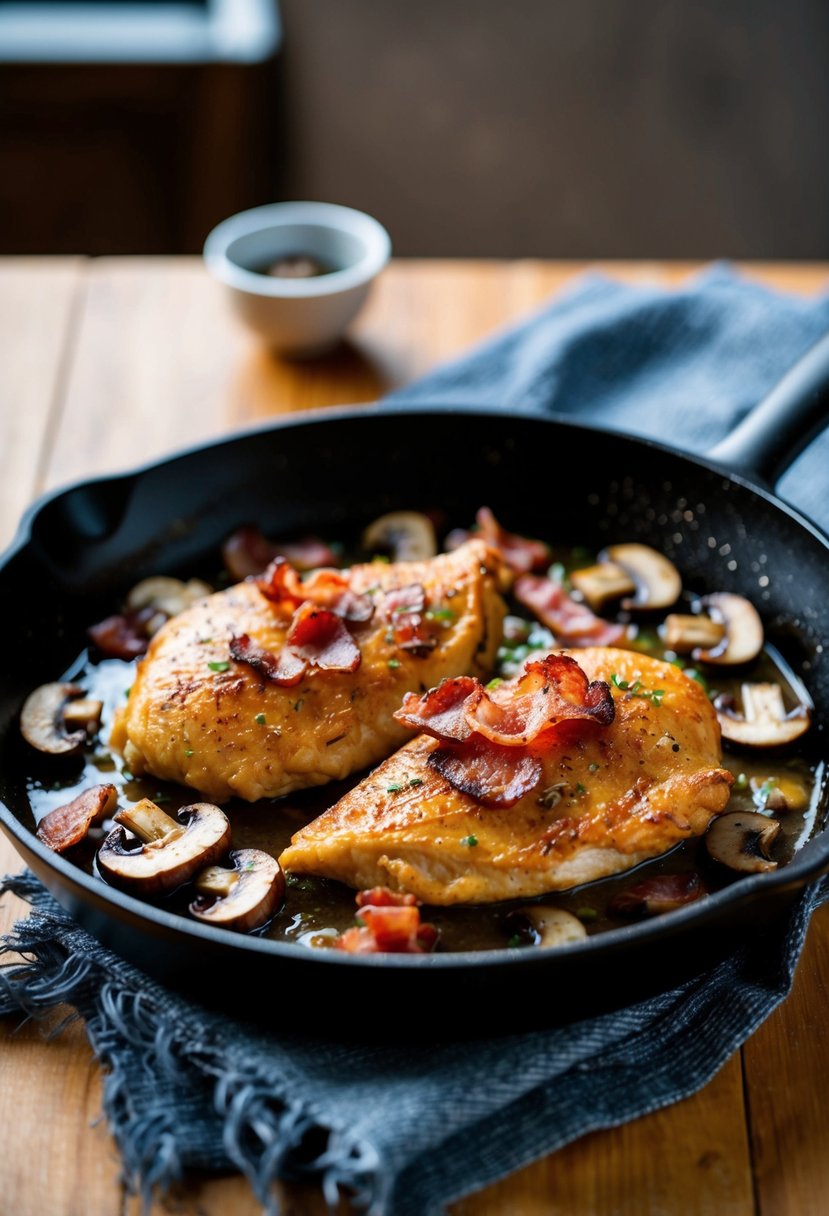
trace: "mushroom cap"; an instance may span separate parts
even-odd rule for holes
[[[586,929],[580,920],[570,912],[557,907],[539,904],[525,906],[517,910],[517,914],[524,918],[530,925],[537,937],[536,946],[543,948],[558,947],[582,940],[587,937]]]
[[[70,699],[82,696],[83,690],[76,685],[69,683],[48,683],[37,688],[27,697],[21,712],[20,728],[23,736],[30,745],[40,752],[55,755],[72,755],[82,750],[87,738],[85,730],[78,730],[68,733],[64,730],[62,716],[64,707]]]
[[[783,746],[801,737],[810,728],[811,718],[809,708],[800,704],[793,713],[787,713],[780,685],[775,683],[746,683],[742,685],[743,715],[739,715],[727,709],[717,707],[717,716],[723,738],[743,746],[764,748]]]
[[[762,621],[757,611],[748,599],[733,593],[719,592],[703,598],[700,602],[700,607],[725,627],[725,636],[719,644],[708,649],[700,648],[694,650],[693,657],[697,660],[716,665],[735,665],[747,663],[757,657],[764,645],[764,631]]]
[[[395,561],[413,561],[430,559],[437,554],[437,545],[434,527],[431,520],[424,514],[412,511],[396,511],[377,517],[363,532],[362,545],[369,552],[390,552]]]
[[[231,827],[226,815],[219,807],[208,803],[197,803],[180,809],[174,818],[168,816],[172,828],[164,835],[134,848],[129,848],[124,827],[119,823],[107,837],[98,853],[98,866],[105,878],[113,885],[137,895],[154,896],[165,894],[191,879],[196,872],[213,863],[228,850],[231,838]]]
[[[115,810],[117,803],[117,790],[113,784],[99,784],[85,790],[69,803],[48,813],[38,824],[37,835],[40,840],[55,852],[62,853],[85,839],[92,825],[100,822]]]
[[[777,862],[769,858],[768,851],[779,833],[781,825],[777,820],[756,812],[731,812],[717,817],[709,827],[705,838],[708,852],[713,859],[734,870],[747,873],[765,872],[777,869]]]
[[[626,609],[644,609],[653,610],[667,608],[675,603],[682,590],[681,578],[677,569],[671,561],[661,553],[649,546],[639,543],[625,543],[610,546],[599,555],[600,561],[609,561],[622,568],[635,582],[637,590],[633,597],[622,601],[622,607]]]
[[[254,849],[242,849],[231,852],[230,859],[234,867],[232,871],[213,867],[197,877],[195,885],[198,894],[189,906],[189,913],[199,921],[235,931],[247,932],[264,924],[273,916],[284,898],[285,888],[284,874],[276,859],[262,851]]]

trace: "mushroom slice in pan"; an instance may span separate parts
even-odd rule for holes
[[[702,648],[709,650],[719,646],[725,640],[726,632],[724,624],[704,614],[669,614],[664,620],[664,641],[666,646],[678,654],[687,654]]]
[[[62,853],[84,840],[93,824],[99,823],[114,811],[117,804],[117,791],[115,786],[110,784],[100,784],[85,790],[70,802],[48,813],[38,824],[37,835],[40,840],[55,852]]]
[[[586,928],[577,917],[563,909],[541,904],[525,906],[512,915],[519,916],[528,923],[533,933],[536,946],[543,948],[559,947],[587,938]]]
[[[230,853],[233,869],[211,866],[197,876],[194,885],[198,895],[189,905],[190,914],[197,919],[212,925],[241,932],[247,932],[262,925],[272,917],[283,900],[285,889],[284,875],[277,861],[267,853],[254,849],[242,849]]]
[[[21,713],[21,732],[28,743],[40,752],[55,755],[69,755],[80,751],[87,739],[87,733],[97,728],[102,710],[102,702],[84,699],[79,703],[77,699],[83,697],[83,689],[71,683],[52,683],[41,686],[28,696]],[[80,710],[73,715],[69,712],[72,701],[80,705]],[[66,730],[71,725],[76,729]]]
[[[676,568],[670,560],[653,548],[639,543],[626,543],[610,546],[599,555],[600,562],[609,562],[621,568],[633,580],[636,590],[632,597],[623,599],[622,607],[626,609],[640,609],[655,610],[669,607],[677,601],[682,589],[681,578]]]
[[[799,705],[794,712],[787,714],[780,685],[775,683],[745,683],[742,687],[743,716],[721,702],[715,705],[723,738],[735,743],[753,747],[772,747],[781,746],[792,742],[804,734],[810,727],[810,714],[807,707]]]
[[[411,511],[398,511],[386,514],[373,521],[365,530],[362,537],[362,545],[367,552],[389,554],[394,562],[427,560],[432,558],[438,553],[434,527],[430,519],[424,514]]]
[[[133,587],[126,598],[126,606],[129,612],[138,612],[152,610],[153,615],[149,617],[145,626],[148,636],[152,636],[167,620],[179,614],[196,602],[212,593],[212,587],[200,580],[192,579],[186,582],[175,578],[163,576],[153,576],[143,580]]]
[[[761,618],[752,604],[742,596],[726,592],[713,594],[702,599],[699,604],[713,619],[724,626],[724,637],[717,645],[707,648],[700,648],[694,651],[694,658],[714,665],[736,665],[746,663],[754,659],[761,652],[764,642],[764,632]]]
[[[607,602],[635,594],[637,588],[636,583],[628,572],[615,562],[608,561],[572,572],[570,576],[570,581],[573,587],[580,592],[592,610],[599,612]]]
[[[121,810],[114,818],[117,825],[107,837],[98,853],[98,867],[109,882],[136,895],[155,896],[165,894],[186,882],[198,871],[210,865],[226,852],[230,844],[231,830],[227,817],[219,807],[204,802],[183,807],[173,819],[149,799],[143,799],[132,807]],[[125,833],[125,827],[141,842],[140,847],[130,849]]]
[[[706,844],[709,855],[715,860],[734,870],[747,873],[765,872],[777,869],[777,862],[768,857],[769,851],[780,831],[781,824],[777,821],[757,812],[733,812],[716,817],[706,833]]]

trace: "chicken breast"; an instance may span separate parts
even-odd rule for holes
[[[733,776],[721,767],[720,732],[715,712],[700,685],[675,667],[630,651],[595,647],[572,653],[591,680],[610,681],[616,714],[610,726],[581,725],[543,754],[541,783],[511,807],[486,807],[452,785],[426,761],[440,742],[424,733],[414,738],[331,808],[296,834],[280,859],[284,869],[334,878],[359,889],[382,885],[411,893],[429,905],[476,903],[531,897],[571,887],[623,871],[703,831],[727,803]],[[619,689],[618,684],[639,682],[640,696]],[[664,689],[662,697],[640,694]]]
[[[451,553],[423,562],[360,565],[345,573],[351,591],[371,598],[375,612],[369,621],[352,627],[361,656],[356,671],[333,671],[311,665],[295,687],[283,687],[262,676],[251,665],[230,658],[230,638],[245,635],[273,656],[281,653],[291,624],[292,609],[268,602],[255,582],[245,582],[202,600],[162,626],[139,665],[127,704],[116,715],[111,742],[135,775],[147,773],[188,785],[218,803],[234,795],[252,801],[343,778],[387,755],[409,735],[392,717],[406,692],[421,690],[448,676],[491,673],[500,640],[505,607],[498,590],[499,558],[481,541],[473,540]],[[393,635],[400,606],[388,592],[410,587],[422,587],[431,651],[402,649]]]

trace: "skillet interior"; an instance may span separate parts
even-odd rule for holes
[[[0,571],[8,641],[0,706],[0,746],[5,757],[17,743],[16,719],[24,694],[69,666],[90,621],[106,615],[130,585],[145,575],[210,573],[222,538],[239,523],[254,521],[274,535],[316,531],[330,537],[356,534],[362,524],[388,509],[442,507],[451,524],[467,522],[484,502],[513,529],[560,542],[599,547],[609,540],[642,540],[663,551],[679,565],[686,585],[702,593],[725,589],[742,593],[761,609],[771,639],[809,686],[816,710],[810,746],[822,750],[829,713],[829,675],[822,643],[829,633],[829,545],[817,530],[767,495],[700,462],[650,443],[532,415],[425,408],[403,410],[367,408],[298,419],[208,446],[123,477],[88,482],[53,496],[31,510]],[[183,920],[103,886],[39,845],[28,829],[33,824],[25,798],[0,774],[3,823],[30,864],[90,931],[149,970],[188,987],[220,962],[227,980],[222,989],[237,1012],[252,1013],[250,978],[271,977],[292,987],[292,1006],[304,1013],[328,1009],[330,996],[354,997],[358,1009],[374,995],[403,1000],[409,1013],[452,1007],[463,1018],[507,975],[521,1022],[532,1020],[522,994],[536,993],[540,980],[557,993],[556,1015],[563,1016],[622,1000],[670,979],[678,963],[683,971],[727,946],[731,932],[774,917],[805,883],[829,866],[825,788],[821,796],[821,831],[790,865],[773,874],[756,875],[665,918],[602,934],[559,952],[527,951],[465,955],[344,957],[332,952],[315,953],[268,939],[244,938]]]

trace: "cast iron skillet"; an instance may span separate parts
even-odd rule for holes
[[[668,916],[616,929],[558,951],[524,950],[424,956],[351,956],[234,934],[190,921],[107,887],[39,844],[25,795],[9,780],[10,756],[19,745],[17,718],[25,693],[62,673],[76,656],[88,624],[111,612],[129,586],[151,573],[185,574],[214,570],[221,540],[238,525],[253,520],[274,536],[315,531],[327,536],[356,535],[368,520],[392,508],[444,507],[448,521],[462,525],[484,501],[514,530],[596,548],[609,541],[643,540],[674,559],[687,586],[703,594],[724,589],[744,594],[762,611],[770,638],[805,679],[816,705],[810,747],[824,751],[829,710],[829,665],[821,648],[829,639],[829,540],[768,489],[825,418],[829,401],[829,337],[819,344],[733,434],[704,458],[690,457],[659,444],[535,414],[440,407],[370,407],[287,418],[264,430],[225,439],[122,476],[89,481],[44,498],[27,513],[14,544],[0,562],[0,596],[6,619],[0,718],[2,826],[32,869],[85,927],[110,947],[171,984],[227,1003],[238,1014],[343,1028],[350,1014],[359,1029],[366,1011],[395,1010],[395,1022],[441,1030],[491,1028],[498,1006],[512,1025],[562,1018],[626,1001],[710,961],[740,936],[778,916],[804,886],[829,870],[826,787],[821,794],[821,830],[790,864],[776,872],[752,876]],[[287,999],[263,1006],[262,991],[286,992]],[[373,1036],[382,1019],[367,1017]]]

